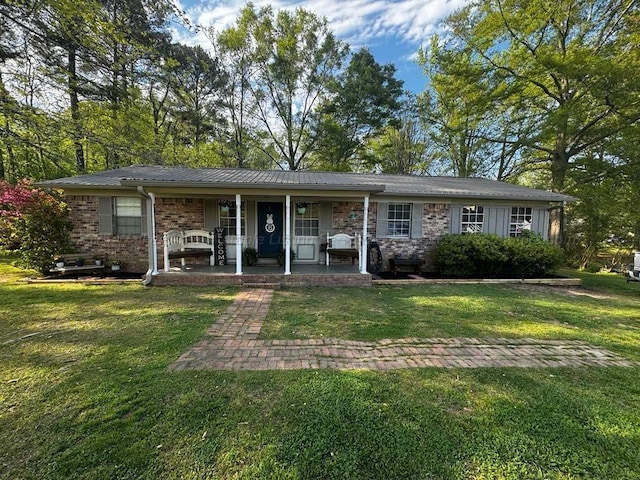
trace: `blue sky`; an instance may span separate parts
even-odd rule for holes
[[[393,63],[397,69],[397,77],[405,82],[405,88],[416,93],[424,91],[425,77],[415,61],[418,49],[434,33],[438,32],[441,20],[456,9],[464,4],[465,0],[276,0],[269,1],[254,0],[256,8],[271,4],[274,10],[285,9],[293,10],[302,7],[328,19],[330,27],[334,34],[349,43],[353,51],[366,45],[380,64]],[[217,30],[221,30],[234,23],[242,7],[246,4],[246,0],[174,0],[186,14],[194,25],[213,26]],[[190,44],[200,44],[207,49],[211,45],[202,33],[190,33],[183,31],[175,31],[175,40]]]

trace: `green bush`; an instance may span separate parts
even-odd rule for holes
[[[44,273],[48,271],[56,254],[68,251],[70,244],[69,236],[70,226],[68,219],[68,209],[58,192],[48,192],[32,187],[26,180],[12,186],[6,182],[0,182],[0,246],[8,249],[17,250],[20,255],[20,264],[26,267],[36,269]]]
[[[434,263],[439,273],[445,276],[475,278],[495,278],[499,277],[508,278],[528,278],[542,276],[561,265],[563,259],[562,252],[559,248],[548,243],[536,234],[527,232],[517,238],[504,238],[490,234],[454,234],[443,237],[434,251]]]
[[[242,252],[242,258],[244,266],[256,266],[258,259],[258,252],[255,248],[249,247],[245,247]]]

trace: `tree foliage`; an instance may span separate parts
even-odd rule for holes
[[[626,0],[603,1],[549,0],[490,0],[473,2],[446,20],[452,35],[441,41],[433,51],[435,91],[443,111],[453,115],[446,125],[458,133],[461,144],[468,150],[471,143],[488,141],[521,148],[526,162],[542,162],[549,171],[551,189],[564,191],[568,172],[577,158],[610,139],[640,119],[640,103],[637,72],[640,58],[631,41],[637,37],[638,2]],[[452,87],[460,93],[461,100],[454,106],[448,104]],[[491,120],[489,130],[479,129],[486,121],[504,116],[504,121]],[[503,126],[498,132],[492,131],[496,126]]]
[[[399,126],[399,116],[402,105],[401,99],[403,82],[395,78],[395,68],[392,64],[380,65],[367,48],[363,48],[353,54],[346,68],[335,79],[331,84],[331,97],[322,105],[316,135],[319,140],[319,147],[315,160],[320,169],[349,171],[362,169],[366,161],[362,155],[368,140],[380,133],[387,127],[392,128]]]

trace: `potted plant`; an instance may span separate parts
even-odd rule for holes
[[[221,211],[227,213],[225,212],[229,212],[230,208],[233,204],[233,202],[229,200],[225,199],[221,199],[218,203]]]
[[[285,261],[285,255],[286,251],[287,250],[283,249],[278,256],[278,262],[280,266],[284,265]],[[290,252],[290,256],[291,260],[295,259],[295,253],[293,249],[291,249]]]
[[[111,270],[114,271],[118,271],[121,269],[121,265],[122,265],[121,261],[117,259],[115,259],[110,262]]]
[[[247,266],[256,266],[258,258],[258,253],[256,249],[251,247],[247,247],[243,249],[242,254],[243,263]]]
[[[57,257],[54,261],[55,267],[58,268],[63,268],[65,265],[64,259],[61,257]]]
[[[76,266],[80,267],[85,265],[85,259],[83,257],[79,257],[76,261]]]
[[[94,261],[96,266],[102,266],[102,260],[100,259],[95,259],[95,261]]]
[[[302,215],[305,213],[308,206],[309,205],[305,202],[297,202],[296,205],[296,209],[298,214]]]

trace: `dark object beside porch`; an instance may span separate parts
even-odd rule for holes
[[[397,256],[394,258],[389,259],[389,264],[391,272],[397,272],[401,268],[405,267],[409,267],[415,274],[419,274],[422,266],[424,264],[424,260],[416,258],[402,258]]]

